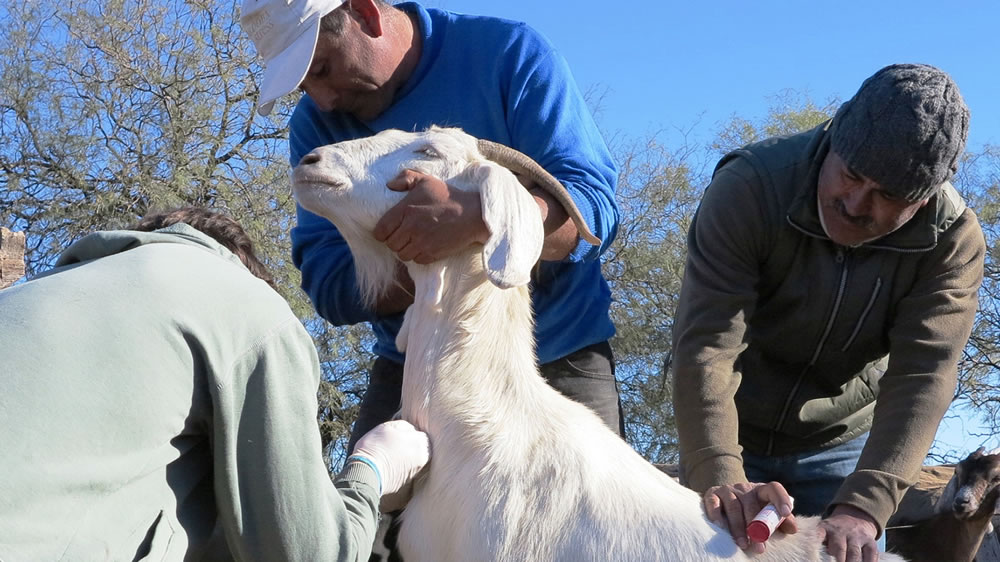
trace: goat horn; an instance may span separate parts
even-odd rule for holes
[[[590,244],[599,245],[602,241],[591,232],[575,203],[564,186],[555,178],[530,157],[514,149],[504,145],[483,139],[477,139],[479,149],[484,157],[526,177],[555,198],[563,207],[575,225],[581,237]]]

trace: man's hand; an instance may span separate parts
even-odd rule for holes
[[[385,213],[375,227],[373,234],[377,240],[383,242],[396,253],[400,260],[427,264],[452,255],[474,243],[483,243],[488,239],[489,232],[483,220],[481,200],[478,192],[468,192],[449,186],[439,179],[413,170],[405,170],[387,184],[391,190],[408,192],[402,201]]]
[[[878,532],[878,528],[873,518],[864,511],[848,505],[837,505],[830,516],[821,521],[819,527],[820,535],[823,539],[829,553],[838,562],[877,562],[879,558],[878,549],[875,539]]]
[[[412,481],[428,462],[430,455],[429,437],[405,420],[393,420],[378,425],[359,439],[350,457],[360,457],[369,461],[377,467],[382,489],[381,511],[386,512],[401,509],[407,502],[412,492]]]
[[[790,534],[797,532],[797,527],[792,511],[793,500],[781,484],[777,482],[765,483],[741,483],[733,485],[717,486],[708,489],[703,496],[703,505],[708,518],[718,525],[729,530],[734,540],[741,549],[752,548],[753,552],[762,553],[765,549],[765,543],[751,542],[746,533],[747,524],[769,503],[774,504],[780,514],[786,518],[778,528],[782,532]]]

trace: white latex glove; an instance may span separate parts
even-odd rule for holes
[[[382,498],[380,511],[387,512],[402,508],[408,500],[412,491],[412,480],[430,460],[430,444],[427,436],[405,420],[393,420],[378,425],[359,439],[348,461],[355,457],[366,459],[376,466],[380,477]]]

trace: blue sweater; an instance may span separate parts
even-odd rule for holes
[[[344,113],[320,111],[309,97],[303,95],[290,121],[290,160],[293,166],[314,148],[332,143],[366,137],[386,129],[423,130],[432,125],[460,127],[471,135],[512,146],[532,157],[566,186],[594,233],[604,241],[599,248],[582,241],[563,262],[542,262],[532,292],[536,321],[537,354],[543,364],[615,335],[609,315],[610,292],[601,272],[599,257],[610,245],[617,232],[619,212],[614,196],[617,174],[616,167],[562,56],[542,37],[524,23],[458,14],[407,3],[396,6],[417,16],[423,40],[421,56],[415,70],[386,111],[368,123]],[[378,317],[362,305],[355,278],[354,263],[344,239],[329,221],[298,207],[298,225],[291,231],[293,260],[302,273],[302,285],[320,315],[337,326],[370,321],[377,338],[375,353],[402,363],[403,358],[393,344],[403,316]]]

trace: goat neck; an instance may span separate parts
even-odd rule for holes
[[[535,384],[544,384],[538,376],[534,350],[533,321],[527,287],[500,289],[488,281],[478,252],[467,252],[429,265],[407,264],[415,289],[414,303],[408,309],[398,343],[406,352],[402,398],[403,416],[434,435],[449,428],[480,426],[484,416],[505,416],[512,410],[533,408],[532,389]],[[511,398],[498,404],[497,395]]]

